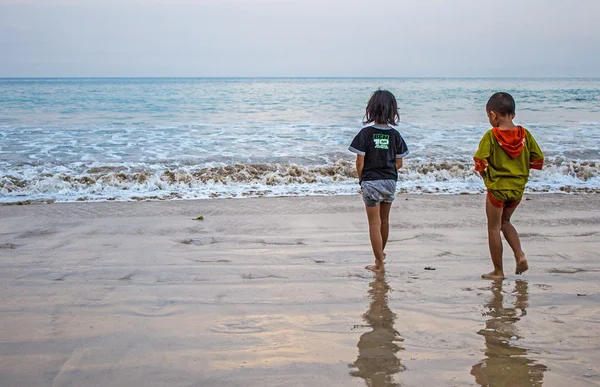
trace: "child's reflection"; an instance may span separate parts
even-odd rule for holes
[[[526,313],[528,305],[528,282],[517,280],[512,295],[516,298],[513,307],[505,308],[503,304],[503,281],[494,281],[490,287],[492,298],[486,305],[488,310],[484,315],[490,317],[486,322],[486,328],[477,332],[485,338],[486,349],[485,354],[486,358],[472,367],[471,373],[479,385],[504,387],[513,386],[542,386],[543,380],[543,373],[547,370],[546,366],[537,363],[526,357],[528,353],[526,349],[517,346],[518,341],[521,337],[515,325]]]
[[[349,375],[363,378],[368,386],[394,386],[398,385],[393,381],[393,375],[405,369],[396,353],[403,349],[398,343],[404,340],[394,328],[394,323],[396,316],[389,308],[387,294],[391,289],[386,281],[384,273],[376,273],[374,281],[370,283],[369,296],[371,300],[368,311],[362,316],[372,331],[362,334],[357,345],[358,349],[358,358],[350,367],[355,368]]]

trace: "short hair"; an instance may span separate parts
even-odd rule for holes
[[[502,116],[515,115],[516,106],[514,98],[509,94],[505,92],[497,92],[491,96],[487,103],[486,108],[487,113],[494,112]]]
[[[365,115],[363,120],[363,124],[373,123],[377,123],[393,125],[397,125],[399,121],[399,116],[396,98],[392,93],[387,90],[383,90],[379,89],[372,94],[367,105]]]

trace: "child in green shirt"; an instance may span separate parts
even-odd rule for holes
[[[504,279],[502,256],[503,250],[501,237],[502,233],[513,251],[516,261],[516,274],[521,274],[529,269],[526,257],[522,250],[518,233],[510,221],[512,215],[516,209],[522,198],[525,186],[528,180],[530,168],[542,170],[544,158],[543,154],[531,133],[523,127],[514,125],[513,120],[515,116],[515,101],[511,95],[503,92],[493,94],[486,106],[486,110],[489,121],[493,128],[486,133],[481,140],[477,152],[474,157],[475,169],[482,177],[487,188],[486,211],[488,226],[488,238],[490,253],[494,268],[492,272],[482,275],[486,279]]]

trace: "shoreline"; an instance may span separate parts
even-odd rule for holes
[[[60,201],[56,199],[28,199],[12,202],[0,202],[0,207],[37,205],[58,204],[101,204],[112,203],[175,202],[199,202],[208,201],[231,200],[272,199],[289,199],[343,197],[360,197],[357,193],[350,194],[320,194],[304,195],[256,196],[217,197],[207,198],[182,198],[174,196],[169,198],[161,198],[157,196],[147,197],[135,197],[128,199],[114,199],[82,200],[78,199],[69,201]],[[525,197],[529,195],[536,196],[592,196],[600,193],[600,189],[583,187],[579,188],[565,189],[559,192],[531,191],[525,191]],[[484,195],[486,191],[478,192],[446,193],[444,192],[402,192],[398,191],[395,196],[399,197],[449,197],[480,196]]]
[[[0,207],[0,290],[4,295],[0,310],[0,386],[204,385],[395,385],[502,385],[593,386],[600,382],[600,253],[600,195],[528,194],[513,217],[531,266],[525,276],[516,276],[510,252],[505,244],[505,282],[484,281],[478,277],[490,269],[485,228],[484,195],[399,195],[392,208],[385,277],[364,270],[372,258],[361,196],[294,197],[126,202],[78,202]]]

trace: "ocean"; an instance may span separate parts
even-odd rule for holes
[[[356,194],[358,186],[354,168],[354,155],[346,149],[361,127],[366,103],[374,89],[384,88],[393,92],[398,99],[401,121],[397,128],[411,150],[399,175],[398,191],[410,194],[464,194],[484,192],[483,183],[474,172],[472,158],[481,137],[490,127],[485,114],[485,105],[490,95],[497,91],[507,91],[515,97],[517,105],[516,123],[523,125],[533,133],[546,156],[546,165],[542,171],[532,171],[527,191],[533,193],[598,193],[600,187],[600,79],[497,79],[245,78],[70,78],[66,79],[0,79],[0,203],[161,200]]]

